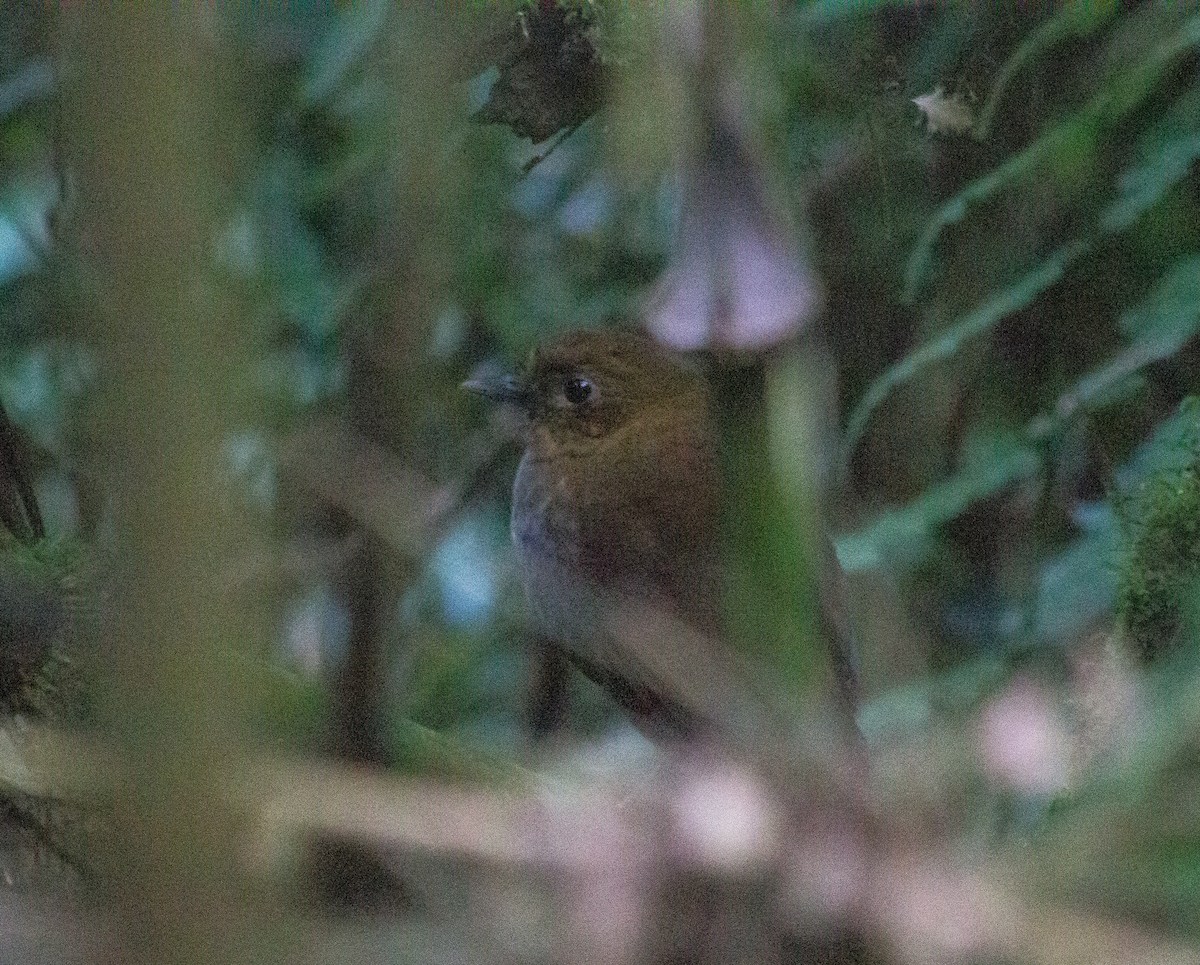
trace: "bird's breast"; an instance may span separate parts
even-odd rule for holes
[[[514,483],[511,522],[511,534],[526,595],[534,621],[540,630],[570,647],[589,648],[598,634],[597,590],[583,562],[585,549],[581,544],[581,531],[578,501],[567,479],[534,454],[527,452],[522,459]]]
[[[511,529],[526,591],[535,619],[552,636],[594,637],[602,617],[597,601],[600,596],[607,605],[631,599],[662,606],[706,631],[713,628],[717,517],[715,467],[711,454],[688,438],[659,432],[619,438],[586,454],[567,456],[545,445],[531,445],[522,459],[514,484]]]

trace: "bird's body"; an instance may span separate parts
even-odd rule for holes
[[[525,583],[536,612],[549,626],[561,619],[574,623],[568,599],[576,582],[622,594],[642,595],[669,608],[674,614],[707,630],[715,629],[716,551],[719,475],[704,393],[697,387],[684,385],[596,436],[577,439],[551,425],[533,423],[513,488],[512,535],[519,559],[528,573]],[[585,368],[593,385],[603,385],[604,375],[594,363]]]
[[[607,608],[633,602],[659,607],[699,631],[714,634],[719,631],[720,589],[718,557],[719,481],[715,440],[703,380],[645,337],[629,332],[576,333],[535,354],[525,379],[531,414],[525,449],[513,487],[512,536],[533,618],[540,631],[566,649],[573,661],[611,693],[643,725],[680,727],[686,714],[648,681],[631,654],[620,651],[607,631]],[[570,402],[568,385],[589,386],[586,399]]]
[[[646,336],[629,330],[574,332],[535,352],[524,376],[469,387],[520,408],[528,416],[525,450],[514,482],[511,524],[513,541],[534,623],[542,634],[556,642],[584,672],[609,692],[646,731],[678,735],[693,732],[696,721],[610,633],[613,609],[633,604],[659,610],[712,640],[721,637],[722,590],[720,544],[722,504],[718,441],[704,377]]]

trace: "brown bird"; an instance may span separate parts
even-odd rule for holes
[[[722,588],[719,539],[722,505],[718,442],[704,375],[635,329],[576,331],[534,351],[524,375],[467,382],[465,388],[520,410],[527,418],[526,447],[513,487],[511,532],[535,625],[624,707],[644,731],[679,736],[694,733],[698,720],[648,675],[635,657],[613,641],[606,629],[606,608],[631,602],[656,607],[710,638],[720,637]]]

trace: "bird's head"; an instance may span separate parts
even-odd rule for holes
[[[464,383],[464,388],[520,410],[527,416],[534,431],[545,434],[559,446],[575,449],[647,419],[654,421],[665,417],[700,418],[706,399],[702,377],[643,333],[630,329],[575,331],[533,351],[523,375],[482,378]]]

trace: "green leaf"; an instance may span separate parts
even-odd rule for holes
[[[1139,163],[1124,172],[1120,179],[1118,196],[1101,217],[1101,228],[1111,233],[1127,229],[1188,174],[1193,164],[1200,156],[1200,87],[1195,87],[1178,99],[1164,118],[1140,138],[1138,148]]]
[[[953,476],[928,489],[911,502],[888,511],[863,528],[839,537],[835,542],[839,561],[847,572],[870,571],[891,562],[919,557],[938,526],[956,517],[970,505],[1039,470],[1041,459],[1036,446],[1047,438],[1027,429],[1025,439],[1000,439],[971,447],[969,462]],[[1052,614],[1046,601],[1067,595],[1078,614],[1093,609],[1114,590],[1115,573],[1112,569],[1115,529],[1108,518],[1066,551],[1043,572],[1034,631],[1044,639],[1063,631],[1065,616]],[[1160,424],[1152,435],[1117,473],[1117,485],[1126,493],[1151,476],[1182,469],[1194,463],[1200,422],[1200,399],[1188,398],[1175,415]]]
[[[360,63],[375,42],[386,22],[391,5],[381,0],[370,0],[364,3],[351,5],[343,12],[327,32],[309,64],[300,95],[304,104],[312,105],[324,102],[346,83],[347,78],[356,65]]]
[[[55,93],[56,79],[54,63],[47,57],[28,57],[23,63],[0,81],[0,120],[6,121],[14,115],[31,105],[48,99]]]
[[[1119,322],[1122,331],[1137,342],[1153,344],[1163,357],[1175,351],[1194,335],[1200,325],[1200,253],[1175,263],[1171,270],[1160,279],[1146,298],[1133,309],[1123,314]]]
[[[968,341],[986,333],[1007,316],[1026,307],[1041,293],[1061,279],[1068,266],[1090,248],[1086,241],[1076,241],[1063,246],[1015,283],[999,291],[939,335],[887,369],[868,389],[850,416],[843,445],[842,466],[848,463],[871,417],[892,391],[915,378],[931,366],[952,356]]]
[[[952,518],[973,502],[1030,473],[1037,464],[1034,448],[1060,430],[1077,412],[1107,398],[1119,384],[1145,366],[1172,355],[1200,331],[1200,255],[1179,261],[1163,276],[1143,300],[1121,317],[1120,327],[1132,340],[1129,346],[1103,366],[1080,379],[1073,388],[1060,397],[1052,412],[1031,420],[1023,443],[992,464],[988,457],[973,463],[902,509],[887,512],[868,528],[839,542],[839,553],[847,570],[874,568],[907,546],[908,554],[917,553],[935,526]],[[964,339],[987,329],[986,318],[977,312],[888,371],[871,389],[852,417],[847,442],[849,454],[874,406],[896,385],[911,378],[925,366],[956,351]]]
[[[49,241],[42,226],[48,223],[51,211],[57,201],[57,187],[51,179],[20,182],[6,190],[0,200],[0,286],[4,286],[35,271],[45,259],[49,250]]]
[[[991,91],[979,114],[975,135],[981,141],[988,136],[993,117],[1012,79],[1018,71],[1051,47],[1069,38],[1088,36],[1106,24],[1118,10],[1118,4],[1110,2],[1086,2],[1069,4],[1031,33],[1006,62],[998,74]]]
[[[835,541],[839,561],[847,572],[871,570],[893,560],[918,557],[939,526],[954,518],[975,502],[998,492],[1015,482],[1036,473],[1040,467],[1040,458],[1032,448],[1013,438],[999,438],[977,447],[976,456],[948,479],[929,488],[913,501],[900,508],[887,511],[863,529],[844,535]]]
[[[1068,639],[1084,631],[1112,607],[1117,585],[1117,574],[1114,561],[1118,545],[1117,527],[1112,513],[1105,506],[1102,522],[1046,563],[1041,570],[1032,629],[1034,638],[1043,643]]]
[[[1199,443],[1198,434],[1200,430],[1200,398],[1192,396],[1184,401],[1177,412],[1158,426],[1152,436],[1141,445],[1131,460],[1118,472],[1117,481],[1122,490],[1128,490],[1153,475],[1181,471],[1194,462]]]
[[[1084,108],[1043,135],[1027,148],[989,173],[971,183],[936,212],[919,239],[906,265],[903,301],[911,304],[932,273],[936,245],[946,229],[964,220],[973,206],[991,198],[1003,189],[1032,174],[1038,168],[1077,144],[1094,145],[1102,134],[1142,102],[1154,88],[1155,82],[1184,52],[1200,43],[1200,14],[1185,21],[1181,28],[1144,60],[1112,77]]]
[[[1134,340],[1132,345],[1098,370],[1088,374],[1060,398],[1053,412],[1031,421],[1029,434],[1032,441],[1041,441],[1062,426],[1079,408],[1090,405],[1116,388],[1125,378],[1150,364],[1176,353],[1200,328],[1200,255],[1180,261],[1163,277],[1143,302],[1120,318],[1121,329]],[[1088,241],[1076,241],[1063,247],[1012,286],[1000,291],[944,332],[889,368],[871,385],[849,417],[842,455],[842,466],[847,465],[872,415],[895,389],[917,377],[929,367],[956,354],[966,342],[987,332],[1008,315],[1029,305],[1037,295],[1061,279],[1067,267],[1090,248]]]
[[[945,229],[964,220],[973,206],[992,197],[1003,188],[1027,175],[1048,159],[1081,142],[1092,146],[1098,135],[1098,128],[1091,114],[1084,114],[1059,125],[1024,151],[972,183],[947,202],[936,212],[918,240],[905,268],[905,285],[901,298],[907,304],[913,303],[921,288],[932,273],[935,247]]]
[[[1123,314],[1119,323],[1122,330],[1131,339],[1130,343],[1106,363],[1077,380],[1071,388],[1060,395],[1051,410],[1032,419],[1027,429],[1027,436],[1032,443],[1040,443],[1057,433],[1081,411],[1107,403],[1131,377],[1149,365],[1175,354],[1200,330],[1200,255],[1177,262],[1137,306]]]
[[[904,5],[905,0],[815,0],[798,8],[795,17],[802,26],[818,25],[847,18],[871,14],[890,7]]]

